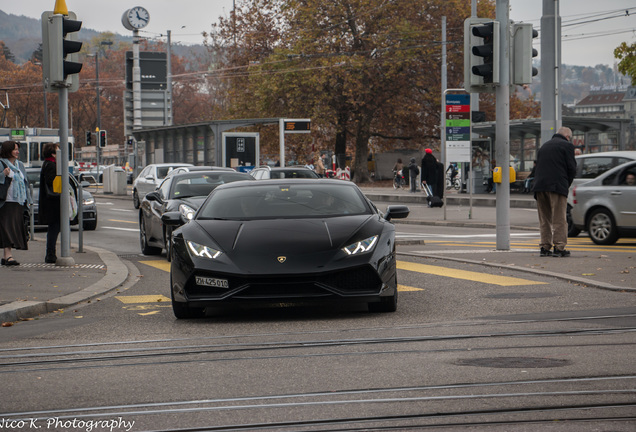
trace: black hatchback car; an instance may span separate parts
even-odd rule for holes
[[[159,255],[165,247],[168,260],[170,260],[171,236],[173,226],[164,226],[161,218],[164,213],[175,211],[180,213],[182,223],[192,219],[194,214],[211,191],[223,184],[244,180],[255,180],[246,173],[240,173],[233,171],[195,171],[167,177],[155,191],[149,193],[144,197],[140,206],[139,217],[140,244],[142,253],[146,255]]]

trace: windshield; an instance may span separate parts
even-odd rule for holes
[[[257,219],[280,218],[319,217],[331,217],[371,213],[363,196],[354,187],[329,184],[305,183],[284,185],[278,184],[252,184],[248,187],[230,188],[216,191],[208,200],[199,213],[198,219]]]
[[[179,176],[172,182],[171,199],[199,196],[206,196],[218,186],[227,183],[243,180],[254,180],[248,175],[243,173],[229,172],[224,173],[208,174],[198,174],[186,176]]]

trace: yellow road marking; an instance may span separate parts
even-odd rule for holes
[[[126,304],[141,303],[151,303],[166,302],[170,303],[171,299],[166,297],[162,295],[140,295],[138,296],[116,296],[117,299]]]
[[[518,278],[501,276],[484,273],[475,272],[443,267],[401,261],[397,261],[397,268],[401,270],[414,271],[414,272],[432,274],[445,277],[475,281],[489,284],[493,284],[503,286],[532,285],[547,284],[546,282],[539,282]]]
[[[148,265],[164,271],[169,272],[170,270],[170,263],[164,260],[149,260],[147,261],[140,261],[140,263]]]
[[[412,287],[398,284],[398,291],[401,292],[419,291],[423,291],[425,289],[420,288]]]
[[[153,312],[142,313],[138,313],[138,315],[144,316],[153,315],[159,313],[159,311],[151,311]]]
[[[112,222],[119,222],[124,223],[137,224],[140,222],[136,221],[132,221],[120,220],[110,219],[107,221]]]

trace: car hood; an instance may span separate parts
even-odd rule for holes
[[[292,268],[296,271],[317,271],[325,266],[336,257],[337,252],[350,242],[364,239],[367,231],[372,234],[380,234],[380,230],[372,227],[372,221],[378,216],[365,215],[317,219],[288,219],[245,221],[197,221],[199,234],[208,237],[225,253],[232,263],[247,273],[269,273],[273,270],[272,266],[280,263],[279,258],[285,256],[286,272]],[[187,239],[197,240],[186,235]]]

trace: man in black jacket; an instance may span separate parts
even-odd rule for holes
[[[567,242],[567,201],[568,191],[576,173],[576,163],[573,146],[571,142],[572,136],[572,130],[562,126],[552,138],[541,146],[538,152],[533,189],[537,205],[540,228],[540,256],[549,256],[566,257],[571,253],[565,249]]]

